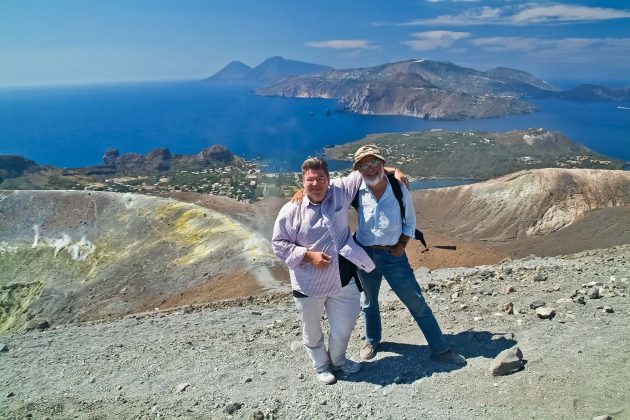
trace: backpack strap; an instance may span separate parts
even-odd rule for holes
[[[403,196],[402,189],[399,182],[395,177],[393,173],[388,173],[386,174],[390,184],[395,197],[398,201],[401,214],[401,219],[404,224],[405,221],[405,212],[404,205],[402,200]]]
[[[393,192],[399,204],[400,209],[401,213],[401,219],[404,224],[405,221],[405,209],[403,201],[403,197],[402,188],[399,182],[395,177],[393,173],[387,173],[388,178]],[[414,239],[419,240],[427,250],[428,247],[423,234],[419,229],[415,229],[414,235]]]

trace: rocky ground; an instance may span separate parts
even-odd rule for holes
[[[465,367],[443,365],[430,361],[428,347],[408,313],[388,289],[382,291],[384,342],[376,359],[364,363],[361,373],[340,378],[334,386],[317,384],[300,341],[299,319],[288,292],[194,307],[188,306],[166,313],[161,311],[132,315],[116,321],[67,325],[48,330],[0,335],[0,417],[5,418],[329,418],[453,418],[590,418],[601,415],[630,419],[630,365],[628,358],[630,323],[630,244],[606,249],[587,251],[570,256],[505,260],[493,266],[416,272],[429,302],[453,346],[469,360]],[[527,361],[523,370],[506,376],[491,376],[490,363],[502,351],[517,345]],[[348,351],[355,359],[360,347],[363,323],[359,320]],[[556,312],[550,319],[541,319],[533,308],[540,305]]]

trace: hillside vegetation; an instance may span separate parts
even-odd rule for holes
[[[585,147],[575,143],[559,132],[552,132],[541,129],[531,129],[504,133],[477,131],[455,132],[439,131],[379,134],[370,135],[360,140],[326,149],[325,153],[331,159],[352,160],[354,152],[363,144],[375,143],[379,145],[388,164],[398,167],[412,176],[418,178],[486,179],[508,174],[521,170],[540,168],[574,168],[619,169],[623,167],[623,161],[596,154]]]

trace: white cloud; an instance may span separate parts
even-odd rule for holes
[[[624,63],[630,64],[630,38],[580,38],[546,39],[515,37],[490,37],[469,40],[469,42],[487,52],[498,53],[516,52],[527,56],[534,60],[538,60],[542,62],[565,63],[569,62],[578,63],[614,63],[618,65]]]
[[[552,5],[550,6],[536,6],[521,11],[511,16],[511,20],[516,23],[542,23],[565,22],[582,22],[626,18],[630,18],[630,10],[623,10],[606,8],[569,5]]]
[[[411,36],[418,39],[402,42],[402,43],[409,46],[413,51],[423,51],[441,48],[445,48],[457,41],[468,37],[472,34],[468,32],[456,32],[439,30],[441,31],[432,31],[412,33]]]
[[[530,3],[525,5],[500,7],[496,8],[485,7],[470,9],[455,15],[442,15],[435,18],[423,19],[418,19],[399,24],[403,26],[417,26],[438,25],[463,26],[489,24],[510,25],[522,25],[579,22],[590,22],[614,19],[630,18],[630,10],[607,8],[552,4],[543,5]]]
[[[315,41],[307,42],[305,45],[309,47],[318,48],[324,48],[341,50],[354,49],[374,49],[375,47],[370,41],[366,40],[329,40],[327,41]]]
[[[502,9],[499,8],[483,7],[479,9],[470,9],[458,15],[442,15],[435,18],[427,19],[419,19],[399,24],[402,26],[421,26],[436,25],[459,26],[493,23],[497,22],[501,17]]]

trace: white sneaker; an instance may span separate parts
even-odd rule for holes
[[[362,367],[361,363],[355,362],[349,359],[345,359],[345,361],[341,366],[337,366],[331,365],[331,369],[334,371],[340,371],[346,374],[352,374],[356,373],[360,371]]]
[[[327,385],[333,384],[336,382],[336,378],[330,370],[324,370],[320,372],[316,372],[316,376],[319,382],[320,382]]]

